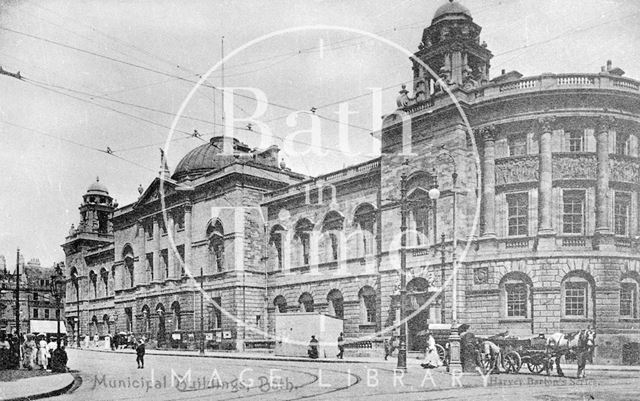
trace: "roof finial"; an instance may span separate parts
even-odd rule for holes
[[[99,176],[96,177],[96,182],[99,182]]]

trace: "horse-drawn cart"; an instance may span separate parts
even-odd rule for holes
[[[540,373],[545,370],[549,358],[546,348],[546,339],[543,335],[531,338],[501,337],[494,337],[487,339],[500,347],[502,356],[502,368],[508,373],[518,373],[524,363],[526,364],[529,371],[533,373]]]

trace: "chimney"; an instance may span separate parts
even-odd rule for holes
[[[506,71],[505,69],[502,69],[501,74],[504,75],[505,75]]]
[[[612,69],[612,62],[611,60],[607,60],[607,69],[606,67],[607,71],[608,71]]]

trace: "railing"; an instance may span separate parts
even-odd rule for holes
[[[569,247],[582,247],[586,246],[586,239],[583,237],[564,237],[566,238],[562,238],[562,246]]]
[[[535,87],[538,81],[537,79],[525,79],[527,80],[522,80],[501,84],[499,87],[499,91],[502,92],[514,90],[519,89],[527,89]]]
[[[640,91],[640,83],[637,82],[629,79],[614,79],[612,80],[613,86]]]
[[[362,341],[352,342],[346,341],[344,345],[346,347],[344,348],[357,349],[371,349],[373,348],[372,343],[372,341],[368,341],[364,340],[366,341]]]
[[[628,247],[628,248],[632,247],[633,243],[632,239],[628,237],[615,237],[614,240],[614,245],[618,247]]]
[[[505,242],[505,247],[508,248],[528,248],[529,246],[529,239],[527,238],[514,238],[512,239],[506,239]]]
[[[595,85],[595,81],[594,77],[587,76],[581,75],[575,75],[571,76],[562,76],[557,78],[557,86],[572,85]]]

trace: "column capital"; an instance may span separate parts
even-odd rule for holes
[[[493,142],[496,140],[497,132],[497,128],[493,125],[489,125],[480,128],[475,131],[482,137],[483,142]]]
[[[544,133],[548,132],[552,132],[554,128],[558,128],[558,121],[555,116],[546,116],[544,117],[540,117],[536,122],[537,128]]]
[[[613,128],[614,128],[616,123],[616,119],[614,117],[610,116],[599,116],[596,120],[596,132],[599,133],[603,132],[607,132]]]
[[[191,212],[192,210],[193,204],[189,201],[184,204],[184,208],[185,212]]]

